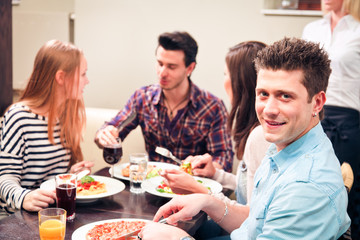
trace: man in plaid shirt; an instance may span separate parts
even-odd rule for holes
[[[213,157],[213,161],[216,166],[230,172],[232,168],[233,156],[230,133],[226,128],[227,113],[224,102],[210,93],[197,87],[190,79],[191,74],[195,67],[198,47],[196,41],[186,32],[162,33],[158,39],[158,46],[156,51],[157,65],[156,69],[159,80],[158,84],[143,87],[135,91],[123,109],[110,121],[105,123],[98,131],[94,141],[101,147],[108,143],[114,142],[117,135],[122,139],[140,124],[145,141],[146,149],[151,161],[171,162],[172,161],[154,152],[157,146],[168,148],[177,158],[182,159],[192,155],[200,155],[208,153]],[[118,133],[117,127],[135,110],[136,117]]]

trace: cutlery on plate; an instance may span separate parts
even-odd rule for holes
[[[171,159],[180,165],[182,164],[182,161],[174,156],[168,149],[161,147],[156,147],[155,152],[156,152],[161,155],[163,156]]]

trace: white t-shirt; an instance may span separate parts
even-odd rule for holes
[[[249,204],[254,184],[254,176],[256,171],[265,155],[270,143],[266,141],[263,132],[261,125],[259,125],[251,131],[248,137],[245,147],[243,156],[247,169],[246,181],[247,197],[247,203]],[[238,187],[237,191],[241,191],[241,189],[238,189],[244,186],[241,182],[241,164],[239,164],[236,175],[217,169],[213,179],[217,181],[222,184],[224,188],[234,189]],[[223,195],[217,197],[224,199]]]
[[[304,28],[303,35],[303,39],[319,43],[328,52],[331,63],[332,72],[329,79],[329,83],[326,94],[327,98],[326,105],[336,106],[350,108],[360,111],[360,22],[355,19],[350,15],[347,15],[340,19],[340,20],[332,32],[331,31],[331,16],[330,13],[319,20],[310,23]]]
[[[266,154],[267,150],[271,144],[265,140],[263,129],[261,125],[259,125],[251,131],[249,135],[245,146],[243,158],[246,164],[247,168],[247,202],[249,205],[251,198],[252,193],[254,186],[254,177],[257,170]]]

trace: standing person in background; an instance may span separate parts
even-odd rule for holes
[[[226,188],[235,190],[238,204],[246,204],[250,197],[253,186],[253,177],[257,168],[261,162],[269,145],[264,138],[262,132],[261,127],[257,128],[259,122],[256,116],[255,107],[255,90],[257,74],[253,62],[256,56],[257,52],[266,46],[264,43],[253,41],[247,41],[236,45],[230,49],[226,56],[224,87],[232,105],[227,127],[232,133],[235,144],[235,152],[238,159],[242,159],[238,167],[236,176],[214,167],[211,160],[213,158],[208,154],[196,156],[190,156],[184,160],[192,163],[193,173],[195,175],[212,178],[220,183]],[[165,182],[177,193],[207,193],[208,189],[197,181],[192,177],[182,171],[174,169],[167,169],[162,172],[162,176],[166,178]],[[256,149],[248,149],[255,145]],[[244,171],[247,177],[243,178]]]
[[[322,0],[322,8],[327,14],[320,20],[310,23],[304,28],[303,37],[304,39],[320,43],[327,51],[331,60],[331,64],[332,72],[330,76],[327,94],[327,101],[324,107],[325,117],[321,122],[325,131],[332,142],[336,154],[341,163],[348,162],[353,169],[354,177],[354,183],[349,195],[348,213],[352,221],[351,229],[353,239],[360,239],[360,125],[359,121],[360,107],[360,4],[360,0]]]
[[[157,64],[156,69],[159,83],[140,88],[132,95],[123,109],[111,121],[104,124],[96,133],[95,141],[100,148],[109,143],[113,143],[118,135],[123,140],[131,130],[140,125],[144,136],[146,149],[152,161],[173,162],[155,152],[156,146],[168,148],[178,159],[184,159],[190,155],[210,153],[215,166],[230,172],[232,168],[232,156],[233,156],[230,133],[226,129],[227,114],[225,106],[221,100],[210,93],[198,87],[189,79],[196,65],[196,58],[198,47],[196,42],[187,32],[172,32],[159,35],[156,53]],[[118,133],[117,128],[133,111],[137,112],[134,120]]]
[[[1,211],[11,213],[18,209],[24,209],[28,211],[38,211],[54,203],[56,196],[54,191],[39,189],[40,184],[58,174],[69,171],[73,173],[83,168],[91,168],[93,163],[84,161],[80,147],[80,143],[86,119],[83,101],[83,92],[85,85],[89,83],[86,73],[87,69],[87,62],[82,51],[73,45],[56,40],[51,40],[44,44],[37,53],[34,63],[34,68],[27,85],[19,101],[10,106],[4,115],[0,127],[0,203]]]

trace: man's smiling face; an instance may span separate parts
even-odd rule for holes
[[[278,152],[302,136],[311,129],[314,125],[313,117],[312,116],[315,104],[314,98],[310,103],[308,100],[308,93],[305,87],[302,83],[303,77],[303,72],[300,70],[287,71],[283,70],[275,70],[261,69],[258,74],[256,92],[256,110],[258,118],[263,128],[266,140],[276,144]]]

